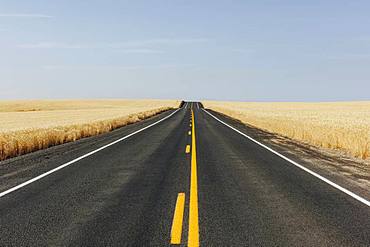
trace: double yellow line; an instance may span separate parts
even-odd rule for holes
[[[194,119],[194,113],[191,109],[192,119],[192,136],[191,169],[190,192],[189,215],[189,219],[188,242],[188,247],[195,247],[199,246],[199,233],[198,210],[198,199],[197,176],[197,169],[196,146],[195,126]]]
[[[188,132],[189,136],[191,133],[191,167],[190,190],[189,215],[188,243],[188,247],[199,247],[199,231],[198,208],[198,200],[197,177],[197,170],[196,147],[195,124],[194,117],[194,113],[191,109],[191,123],[190,125],[192,129]],[[183,217],[184,208],[185,200],[185,193],[179,193],[177,199],[171,232],[171,244],[180,244],[181,240]],[[186,147],[186,153],[189,153],[190,146],[188,144]]]

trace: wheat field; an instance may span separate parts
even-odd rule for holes
[[[119,127],[136,122],[172,108],[177,108],[181,102],[174,100],[29,100],[19,101],[0,101],[0,160],[2,160],[56,145],[77,140],[82,138],[96,135],[108,132]]]
[[[228,115],[245,123],[267,131],[275,133],[320,147],[344,151],[344,152],[357,158],[366,159],[370,158],[370,101],[356,102],[299,103],[281,102],[276,103],[254,102],[227,102],[203,101],[205,107],[222,113]]]

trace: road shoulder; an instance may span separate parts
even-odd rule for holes
[[[110,132],[95,136],[84,138],[76,141],[55,146],[16,157],[5,160],[0,162],[0,191],[4,191],[23,182],[35,177],[62,164],[70,161],[94,150],[110,143],[111,142],[151,124],[171,114],[175,110],[169,110],[142,121],[121,127]]]
[[[370,198],[369,192],[370,190],[370,162],[356,159],[337,151],[323,149],[301,142],[256,128],[245,124],[238,120],[218,112],[207,110],[217,117],[246,134],[298,163],[336,183],[369,200]]]

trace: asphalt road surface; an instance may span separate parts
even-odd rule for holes
[[[0,246],[169,246],[175,243],[184,246],[370,246],[370,207],[361,201],[320,179],[245,137],[214,118],[203,109],[201,104],[188,102],[178,111],[169,111],[142,122],[118,129],[113,132],[40,151],[10,160],[0,165]],[[233,121],[213,112],[208,112],[232,126]]]

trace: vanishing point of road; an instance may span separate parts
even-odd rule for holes
[[[367,200],[356,195],[287,159],[265,146],[243,135],[243,129],[234,129],[235,122],[217,113],[204,109],[200,102],[186,102],[180,109],[168,111],[146,120],[113,131],[109,133],[50,148],[10,160],[0,171],[0,246],[226,246],[370,246],[370,208]]]

